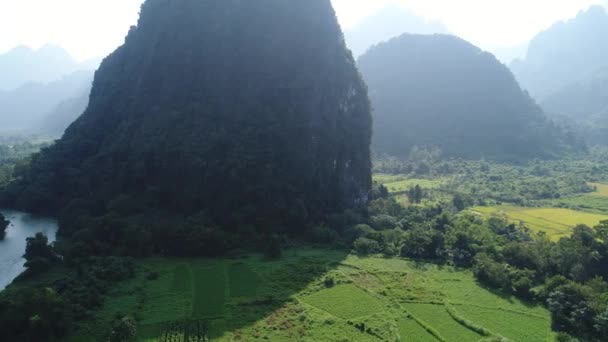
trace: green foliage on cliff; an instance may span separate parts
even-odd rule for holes
[[[87,236],[97,225],[102,242],[121,241],[128,227],[142,236],[151,232],[138,229],[149,222],[159,223],[157,208],[170,215],[206,217],[205,230],[197,229],[195,241],[215,241],[213,237],[225,231],[249,231],[255,226],[265,234],[279,230],[299,231],[301,227],[348,208],[364,205],[371,186],[370,156],[371,124],[370,107],[366,88],[344,43],[342,34],[329,0],[295,1],[273,0],[247,1],[149,0],[144,3],[137,27],[132,27],[124,44],[104,60],[95,77],[88,109],[67,131],[61,140],[35,157],[30,168],[21,174],[21,181],[13,184],[6,197],[13,205],[33,211],[61,214],[63,233],[70,234],[80,231]],[[189,222],[184,222],[183,229],[188,230]]]

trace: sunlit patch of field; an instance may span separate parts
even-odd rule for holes
[[[417,185],[424,189],[437,189],[444,183],[444,179],[431,179],[409,178],[404,175],[397,175],[377,174],[373,175],[374,180],[382,184],[387,188],[390,193],[397,193],[404,192]]]
[[[608,215],[608,185],[600,183],[589,183],[590,186],[594,186],[597,190],[594,192],[583,194],[575,196],[562,198],[549,201],[550,204],[555,206],[566,207],[582,211],[600,214],[604,214]]]
[[[433,329],[438,332],[441,337],[449,341],[464,341],[473,342],[482,338],[482,336],[457,322],[449,315],[444,305],[438,304],[432,304],[412,303],[404,305],[406,309],[423,324],[429,326]]]
[[[591,227],[598,225],[602,220],[608,220],[608,215],[599,214],[560,208],[529,208],[505,205],[490,207],[475,207],[470,210],[486,216],[495,214],[504,215],[513,222],[523,222],[535,232],[544,232],[553,240],[558,240],[562,237],[569,236],[573,228],[579,224],[584,224]]]
[[[590,185],[596,187],[597,189],[596,191],[590,194],[590,195],[599,197],[603,197],[608,198],[608,184],[596,183],[590,183]]]
[[[546,341],[548,332],[543,330],[547,328],[549,322],[546,317],[533,315],[523,312],[511,311],[503,309],[489,308],[472,305],[460,305],[455,308],[462,316],[471,321],[483,326],[491,331],[497,332],[499,331],[501,335],[514,341]],[[510,322],[506,325],[504,322]]]
[[[340,318],[349,319],[365,316],[377,313],[383,310],[383,304],[377,299],[356,286],[350,284],[346,284],[323,290],[309,296],[302,298],[307,303]]]

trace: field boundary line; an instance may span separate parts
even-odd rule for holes
[[[501,307],[500,306],[494,307],[487,306],[476,304],[457,302],[450,301],[449,303],[452,305],[461,306],[470,306],[487,309],[492,310],[498,310],[519,314],[536,318],[544,320],[551,320],[546,317],[532,313]]]
[[[405,312],[408,317],[412,319],[422,328],[434,337],[441,342],[448,342],[435,328],[430,325],[417,317],[405,308],[403,306],[399,305],[400,308]]]
[[[444,308],[452,319],[462,326],[468,329],[485,337],[499,337],[504,338],[504,337],[494,332],[489,329],[470,320],[460,314],[453,305],[451,305],[446,301],[444,304]]]

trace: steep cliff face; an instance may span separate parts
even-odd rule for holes
[[[406,34],[374,47],[359,59],[359,66],[367,84],[374,109],[374,148],[377,152],[405,156],[415,146],[437,146],[449,157],[484,158],[503,160],[519,160],[540,157],[547,157],[559,154],[567,143],[564,136],[551,122],[547,121],[542,111],[528,95],[522,91],[511,72],[490,54],[457,37],[446,35],[416,35]]]
[[[329,0],[221,0],[147,0],[142,7],[138,25],[130,30],[123,46],[106,58],[96,73],[88,109],[66,132],[62,139],[35,159],[29,172],[11,196],[18,206],[34,210],[56,212],[69,207],[100,215],[117,203],[126,201],[185,215],[203,211],[225,227],[246,224],[269,226],[311,220],[364,202],[371,185],[370,164],[371,117],[367,92],[348,51]]]

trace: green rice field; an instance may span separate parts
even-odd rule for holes
[[[227,259],[152,259],[141,261],[137,277],[123,284],[108,295],[103,310],[68,341],[105,341],[109,323],[118,314],[127,314],[137,318],[139,341],[165,341],[168,335],[176,342],[187,341],[193,330],[203,327],[210,341],[423,341],[477,341],[488,337],[454,318],[453,312],[490,332],[492,336],[502,336],[514,341],[554,341],[549,314],[543,307],[530,305],[512,297],[495,294],[478,285],[471,272],[448,267],[396,258],[361,257],[334,250],[308,249],[292,249],[280,261],[270,261],[256,255]],[[147,277],[152,271],[159,275],[155,280]]]

